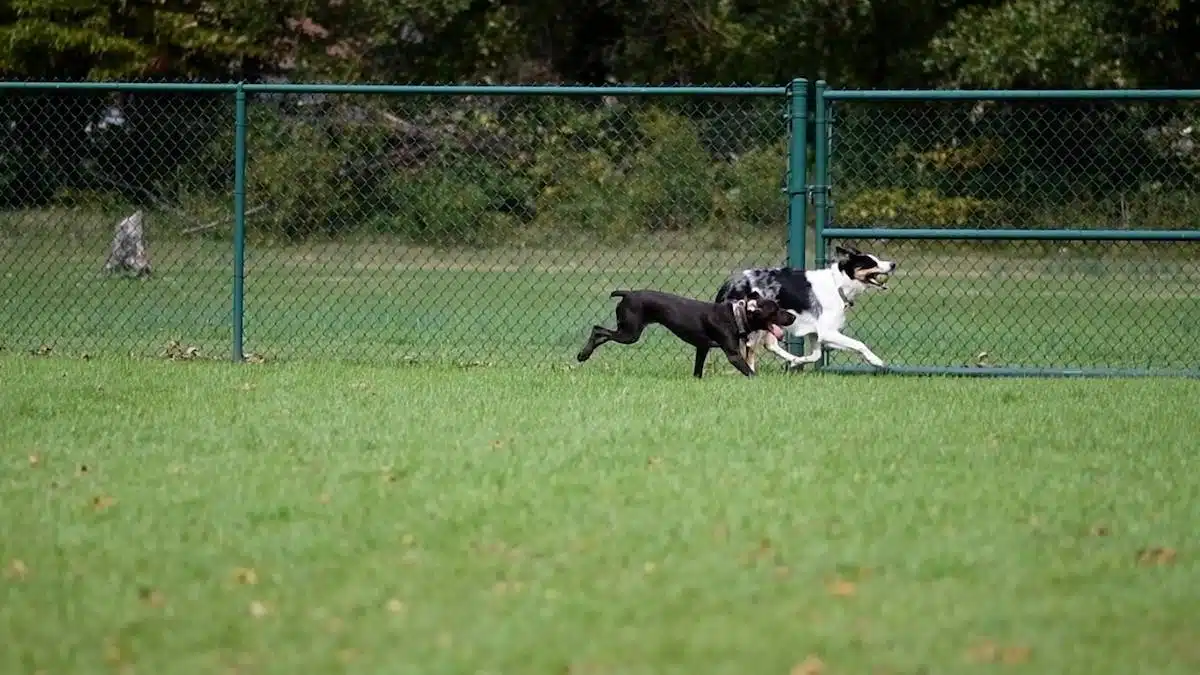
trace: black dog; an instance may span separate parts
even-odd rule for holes
[[[652,290],[612,291],[610,297],[622,297],[615,309],[617,328],[613,330],[598,325],[593,327],[589,338],[577,356],[579,362],[585,362],[599,346],[610,341],[626,345],[637,342],[646,326],[655,323],[664,326],[680,339],[697,347],[693,376],[701,379],[707,354],[713,346],[720,348],[735,367],[744,375],[750,377],[755,374],[746,361],[744,356],[746,337],[753,332],[765,329],[780,338],[783,333],[780,327],[790,325],[795,319],[794,315],[784,310],[774,300],[764,300],[756,296],[736,301],[713,303]]]

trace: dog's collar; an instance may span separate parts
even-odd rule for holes
[[[839,287],[838,291],[841,298],[846,305],[846,306],[850,307],[854,306],[854,301],[848,296],[843,288]]]
[[[746,315],[746,300],[737,300],[732,303],[732,311],[736,326],[739,335],[747,335],[746,324],[747,320]]]

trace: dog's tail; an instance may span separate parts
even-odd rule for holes
[[[619,297],[623,298],[633,291],[625,290],[615,290],[610,293],[610,298],[615,297]]]

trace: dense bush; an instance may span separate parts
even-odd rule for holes
[[[620,242],[645,233],[696,233],[709,240],[751,230],[783,232],[786,216],[787,137],[773,119],[751,126],[759,112],[666,101],[582,101],[564,98],[437,99],[395,108],[358,106],[355,96],[320,108],[281,101],[252,101],[248,123],[247,203],[252,237],[293,242],[313,237],[391,236],[407,242],[437,245],[527,243],[569,239]],[[1129,104],[1094,110],[1063,108],[973,110],[967,106],[914,109],[915,114],[841,112],[834,127],[832,212],[838,226],[1191,228],[1200,218],[1200,203],[1192,196],[1200,178],[1200,132],[1186,110]],[[12,143],[0,148],[0,193],[12,209],[59,202],[121,212],[122,204],[165,205],[197,222],[219,221],[228,214],[233,172],[233,129],[223,105],[174,105],[162,115],[133,108],[128,126],[74,141],[83,125],[105,109],[103,101],[87,99],[59,130],[51,147],[78,151],[33,154],[34,137],[0,133]],[[12,117],[19,108],[0,108],[0,116]]]

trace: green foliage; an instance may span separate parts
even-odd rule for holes
[[[881,226],[896,225],[934,227],[965,227],[987,217],[996,211],[998,205],[994,202],[971,197],[946,197],[928,189],[909,190],[898,188],[864,190],[850,195],[838,207],[839,223],[844,224],[871,224]]]
[[[423,243],[442,244],[460,243],[481,244],[488,242],[488,232],[500,222],[499,218],[489,217],[488,208],[491,201],[485,189],[459,173],[443,168],[432,168],[418,173],[396,173],[391,175],[383,187],[387,208],[381,209],[376,221],[376,228],[383,232],[402,235],[410,240]]]
[[[602,238],[616,238],[629,233],[633,225],[631,204],[625,198],[626,188],[623,175],[612,158],[601,150],[561,153],[551,150],[542,150],[534,167],[543,184],[536,198],[537,214],[536,226],[541,230],[566,230],[596,235]]]
[[[253,152],[248,152],[247,199],[250,204],[265,206],[264,212],[252,219],[253,232],[293,239],[328,229],[339,199],[339,186],[335,180],[339,159],[327,136],[315,127],[303,123],[281,120],[266,109],[253,111],[249,123],[256,141]]]
[[[798,76],[827,78],[835,87],[1103,87],[1192,85],[1200,76],[1200,4],[1173,0],[896,0],[889,2],[805,0],[654,2],[472,2],[468,0],[283,0],[268,5],[254,0],[11,0],[0,5],[0,75],[9,78],[66,79],[160,78],[223,81],[281,75],[295,80],[419,82],[782,83]],[[273,119],[251,140],[250,202],[265,207],[250,220],[256,233],[282,238],[379,230],[423,241],[443,241],[450,227],[475,242],[567,231],[611,239],[643,231],[779,226],[785,212],[785,147],[778,133],[716,149],[713,136],[734,135],[698,115],[636,105],[549,97],[510,105],[493,100],[459,99],[448,118],[417,121],[452,137],[435,158],[407,167],[386,161],[390,137],[379,124],[336,132],[328,122]],[[1068,129],[1069,114],[1015,117],[981,131],[960,120],[968,136],[936,147],[918,136],[943,133],[921,119],[907,128],[852,129],[853,116],[838,119],[839,134],[876,134],[858,150],[840,144],[837,159],[871,177],[860,185],[843,185],[842,213],[852,205],[867,218],[914,218],[933,224],[1023,218],[1085,196],[1108,214],[1112,195],[1185,194],[1200,181],[1200,154],[1184,148],[1194,115],[1155,116],[1144,105],[1128,105],[1122,127],[1099,132],[1084,123],[1063,142],[1039,142],[1051,121]],[[42,204],[70,191],[108,191],[125,199],[223,201],[229,188],[231,136],[174,114],[192,103],[164,104],[107,147],[85,147],[78,129],[92,120],[97,99],[55,112],[44,105],[5,106],[0,142],[0,199],[14,207]],[[200,157],[149,149],[174,134],[202,146]],[[998,140],[990,147],[968,137],[985,132]],[[986,189],[1023,194],[993,198]],[[1113,154],[1130,159],[1108,167]]]
[[[1106,9],[1104,2],[1078,2],[1071,0],[1009,0],[993,6],[977,6],[964,9],[930,41],[926,65],[932,71],[944,73],[950,86],[987,88],[1022,87],[1121,87],[1129,80],[1120,62],[1117,36],[1108,33],[1104,22]]]
[[[636,125],[645,143],[634,155],[626,172],[626,197],[640,228],[652,230],[677,230],[690,228],[707,222],[713,212],[714,174],[713,160],[701,143],[695,125],[680,115],[652,109],[636,115]]]
[[[785,221],[787,201],[783,189],[783,181],[787,168],[787,153],[786,140],[771,145],[752,149],[737,159],[722,171],[723,189],[719,194],[719,198],[732,219],[759,228],[780,228]]]

